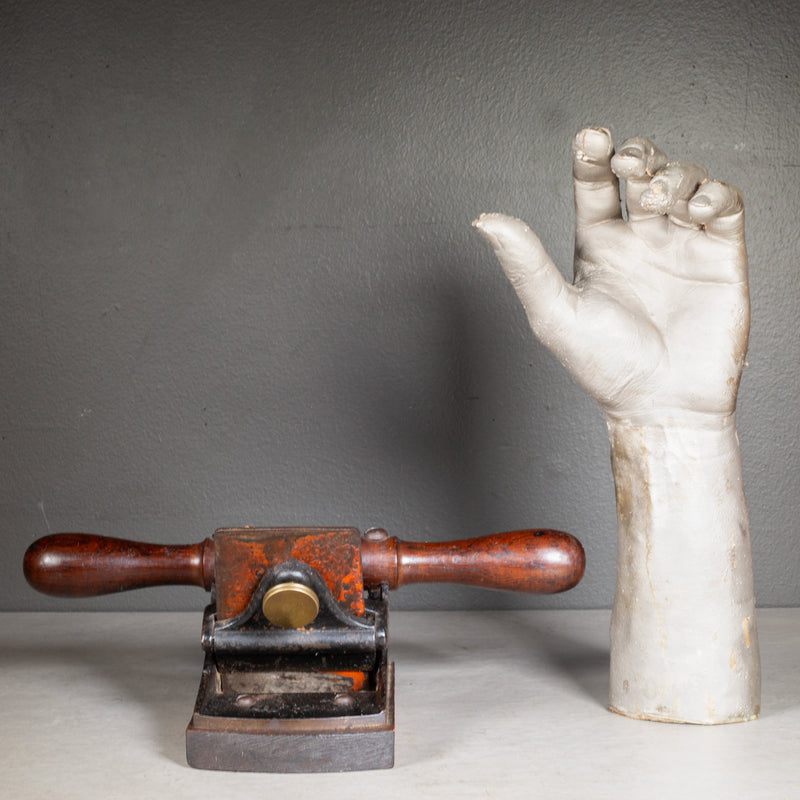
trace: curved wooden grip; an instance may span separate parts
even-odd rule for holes
[[[46,594],[64,597],[87,597],[161,585],[196,585],[208,590],[213,582],[214,566],[213,540],[209,539],[195,545],[159,545],[81,533],[64,533],[43,537],[32,544],[26,552],[23,565],[25,577],[32,587]]]
[[[364,585],[374,585],[386,581],[392,590],[407,584],[425,582],[441,582],[471,585],[485,588],[542,594],[557,593],[573,588],[583,577],[585,566],[585,554],[581,543],[570,534],[551,530],[524,530],[450,542],[424,543],[404,542],[393,537],[380,540],[363,539],[361,544]]]

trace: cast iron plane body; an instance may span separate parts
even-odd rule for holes
[[[187,762],[201,769],[271,772],[332,772],[392,767],[394,760],[394,668],[388,657],[388,592],[403,585],[420,582],[447,582],[534,593],[555,593],[572,588],[583,576],[586,556],[578,540],[566,533],[544,530],[519,531],[451,542],[419,543],[401,541],[376,528],[362,535],[354,528],[219,528],[212,537],[194,545],[158,545],[84,534],[52,534],[33,543],[25,554],[24,571],[29,584],[45,593],[65,597],[84,597],[165,584],[194,584],[212,592],[204,614],[202,639],[205,661],[194,711],[186,732]]]

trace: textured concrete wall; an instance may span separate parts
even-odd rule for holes
[[[747,206],[753,316],[750,352],[741,390],[739,420],[760,603],[798,605],[798,398],[800,367],[798,252],[800,27],[793,2],[440,2],[2,3],[0,62],[0,325],[0,503],[3,559],[0,604],[5,609],[191,609],[206,602],[201,590],[175,587],[87,601],[51,601],[27,588],[20,571],[24,548],[47,531],[80,530],[166,542],[198,541],[220,525],[377,524],[404,538],[444,539],[531,526],[551,526],[574,532],[585,543],[589,566],[583,583],[568,595],[535,599],[447,587],[404,589],[394,595],[394,607],[609,606],[613,597],[616,523],[606,435],[600,413],[528,331],[523,312],[493,256],[469,227],[479,211],[502,210],[529,220],[566,274],[571,270],[570,138],[584,124],[606,124],[618,138],[646,134],[672,157],[696,160],[743,190]]]

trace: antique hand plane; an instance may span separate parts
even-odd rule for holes
[[[79,533],[49,535],[33,543],[26,552],[23,569],[29,584],[41,592],[62,597],[85,597],[166,584],[196,585],[212,592],[204,615],[202,638],[205,660],[195,708],[186,732],[187,761],[194,768],[270,772],[343,771],[392,767],[394,758],[394,668],[387,656],[388,590],[419,582],[445,582],[532,593],[555,593],[573,588],[583,576],[585,557],[581,543],[570,534],[546,530],[527,530],[443,543],[415,543],[398,540],[381,529],[369,529],[363,536],[353,528],[219,528],[212,537],[194,545],[158,545]]]

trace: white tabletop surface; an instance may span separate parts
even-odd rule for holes
[[[760,610],[758,623],[763,666],[762,716],[755,722],[714,727],[687,726],[631,720],[606,711],[609,611],[393,612],[390,621],[390,656],[396,664],[396,761],[392,770],[336,774],[278,775],[199,771],[185,765],[184,731],[193,707],[203,661],[199,640],[202,613],[8,613],[0,615],[0,658],[2,793],[3,798],[111,799],[264,797],[293,799],[330,797],[399,798],[668,798],[673,799],[800,798],[800,609]]]

